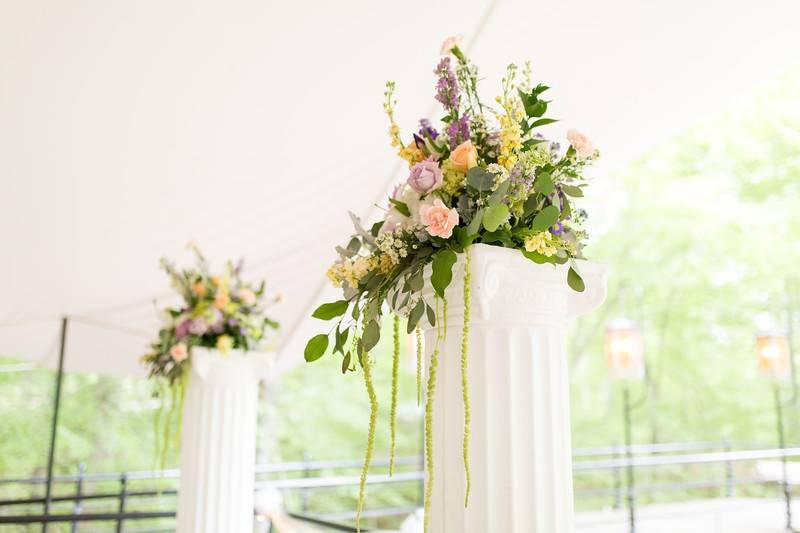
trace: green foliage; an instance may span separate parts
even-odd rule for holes
[[[323,356],[328,346],[328,335],[324,334],[318,334],[309,340],[304,351],[304,357],[307,362],[311,362],[315,361]]]
[[[344,314],[347,310],[349,303],[345,300],[340,300],[335,302],[322,304],[313,312],[312,317],[323,320],[330,320]]]
[[[436,293],[439,297],[444,298],[444,292],[449,285],[452,279],[452,268],[457,260],[457,255],[452,251],[447,249],[443,249],[434,256],[432,263],[432,268],[431,283]]]

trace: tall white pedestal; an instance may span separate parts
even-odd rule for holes
[[[258,383],[266,368],[266,355],[262,353],[232,351],[227,357],[223,357],[215,350],[193,348],[192,367],[184,404],[180,458],[180,483],[178,500],[177,529],[178,533],[240,533],[253,531]]]
[[[430,533],[571,533],[573,529],[573,496],[568,373],[565,334],[571,319],[600,305],[605,297],[604,268],[584,261],[579,268],[588,288],[582,293],[573,292],[566,283],[567,266],[538,265],[520,255],[520,251],[478,244],[470,248],[472,284],[468,369],[472,419],[470,447],[472,489],[468,508],[464,508],[465,480],[462,451],[463,413],[460,348],[463,319],[463,255],[453,269],[453,280],[447,291],[448,309],[448,331],[440,355],[433,421],[434,459],[434,482]],[[428,364],[436,339],[436,329],[424,332]]]

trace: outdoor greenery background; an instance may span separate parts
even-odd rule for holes
[[[731,439],[735,446],[776,445],[771,385],[755,372],[754,338],[758,316],[785,327],[787,304],[800,311],[800,239],[795,235],[800,226],[800,72],[791,72],[751,97],[734,103],[726,112],[698,124],[621,172],[608,177],[602,198],[586,198],[595,238],[586,255],[611,267],[609,301],[598,311],[580,320],[571,328],[570,339],[574,446],[581,447],[619,443],[622,435],[619,385],[609,379],[602,350],[605,323],[623,314],[639,321],[645,333],[648,368],[647,384],[634,386],[634,397],[647,393],[647,400],[634,412],[634,440],[641,443]],[[262,417],[275,435],[261,437],[261,461],[361,458],[369,412],[361,374],[340,375],[336,358],[328,356],[315,364],[298,366],[268,391],[274,403],[264,407]],[[66,377],[57,456],[57,472],[75,472],[81,462],[91,471],[151,469],[156,465],[151,387],[145,382],[86,375]],[[0,373],[0,477],[42,475],[46,461],[53,383],[52,371]],[[399,455],[416,454],[420,448],[420,411],[416,406],[411,357],[404,342],[399,419]],[[390,347],[384,340],[376,352],[376,376],[382,410],[378,431],[376,457],[387,456]],[[370,505],[396,505],[417,499],[415,484],[393,490],[372,490]],[[353,505],[356,489],[309,502],[312,507]],[[787,412],[788,441],[800,444],[797,409]],[[167,465],[175,466],[175,453],[169,455]]]

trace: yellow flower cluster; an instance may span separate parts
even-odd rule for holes
[[[386,83],[386,89],[384,93],[385,100],[383,107],[389,119],[390,124],[389,133],[391,140],[391,144],[393,147],[402,148],[403,145],[400,139],[400,130],[394,118],[394,106],[396,102],[393,97],[395,86],[394,82],[390,81]]]
[[[403,148],[399,150],[398,154],[400,157],[408,162],[409,166],[411,166],[419,162],[424,160],[426,156],[425,152],[416,146],[416,143],[413,141]]]
[[[536,252],[548,257],[555,255],[558,251],[554,245],[552,234],[548,231],[543,231],[530,236],[526,237],[524,242],[525,250],[529,252]]]
[[[466,185],[466,173],[455,168],[454,163],[449,159],[440,164],[443,175],[443,180],[442,189],[446,194],[454,195]]]
[[[498,97],[497,100],[502,106],[506,114],[499,114],[498,119],[500,127],[500,138],[501,142],[500,151],[498,158],[498,163],[509,170],[515,165],[518,160],[517,153],[522,149],[522,130],[519,122],[523,119],[523,113],[518,99],[508,96],[503,97]]]
[[[336,262],[329,268],[326,274],[328,278],[335,287],[339,288],[345,283],[352,288],[357,288],[360,281],[371,271],[377,270],[380,274],[387,274],[394,268],[395,264],[392,258],[384,254],[379,256],[360,256],[340,262]]]

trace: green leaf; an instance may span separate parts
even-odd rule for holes
[[[530,126],[530,128],[534,128],[545,125],[557,122],[559,121],[556,119],[545,118],[541,118],[533,122]]]
[[[542,117],[547,109],[547,102],[543,100],[537,100],[536,102],[530,105],[525,105],[525,109],[526,113],[529,117]]]
[[[550,174],[546,172],[541,172],[543,173],[538,174],[534,183],[534,189],[538,192],[545,195],[549,195],[553,192],[555,188],[554,183]]]
[[[335,341],[335,345],[333,350],[334,354],[336,352],[344,353],[344,346],[348,338],[349,334],[349,327],[342,332],[340,332],[338,325],[336,329]]]
[[[368,352],[376,345],[380,339],[380,325],[377,320],[372,320],[366,326],[362,335],[361,342],[364,350]]]
[[[486,208],[483,218],[483,226],[487,231],[492,232],[498,229],[503,224],[508,221],[510,214],[508,207],[504,204],[500,203],[501,204],[492,205]]]
[[[377,237],[385,221],[379,221],[374,224],[373,225],[370,230],[370,234],[374,237]]]
[[[433,256],[431,282],[435,291],[440,297],[444,297],[445,291],[452,279],[452,268],[457,259],[457,255],[452,251],[448,249],[442,249]]]
[[[476,211],[474,218],[467,227],[467,236],[472,236],[476,235],[480,230],[482,223],[484,214],[484,210],[483,209]]]
[[[467,171],[467,183],[479,192],[490,191],[494,183],[495,177],[493,174],[480,167],[473,167]]]
[[[510,186],[510,180],[506,180],[500,184],[490,197],[488,201],[489,206],[498,205],[506,197]]]
[[[522,255],[535,263],[540,264],[554,263],[553,257],[548,257],[544,255],[537,252],[530,252],[526,250],[522,249],[521,251]]]
[[[571,288],[577,292],[583,292],[585,289],[585,284],[582,278],[575,269],[571,266],[569,269],[567,279],[568,284]]]
[[[360,250],[361,246],[361,241],[357,237],[353,237],[349,242],[346,249],[353,253],[357,253]]]
[[[313,312],[312,317],[323,320],[330,320],[344,314],[347,310],[349,303],[345,300],[340,300],[335,302],[322,304]]]
[[[405,203],[389,197],[389,201],[397,210],[399,212],[408,218],[410,215],[410,211],[408,205]]]
[[[429,323],[433,328],[436,324],[436,318],[434,309],[429,305],[426,304],[427,319]]]
[[[517,247],[513,241],[512,241],[510,233],[504,228],[501,228],[496,231],[484,233],[481,239],[482,242],[487,244],[494,243],[501,243],[504,247],[515,248]]]
[[[531,229],[538,232],[547,230],[555,224],[558,219],[560,212],[556,206],[546,206],[540,213],[535,216],[531,225]]]
[[[416,292],[421,291],[424,285],[423,271],[420,269],[416,274],[409,279],[409,283],[410,289]]]
[[[572,185],[562,184],[561,187],[562,191],[566,194],[573,197],[584,197],[583,191],[580,187]]]
[[[407,333],[411,334],[414,330],[422,316],[425,310],[426,304],[421,298],[414,307],[409,315],[407,326]]]
[[[308,342],[304,351],[304,357],[307,362],[312,362],[320,358],[325,352],[328,346],[328,335],[324,334],[320,334],[311,338]]]
[[[342,373],[345,374],[348,370],[350,365],[351,359],[351,354],[352,353],[348,352],[344,355],[341,368]]]
[[[539,197],[535,194],[531,194],[526,200],[523,206],[523,218],[527,218],[529,216],[538,209],[539,203]]]

